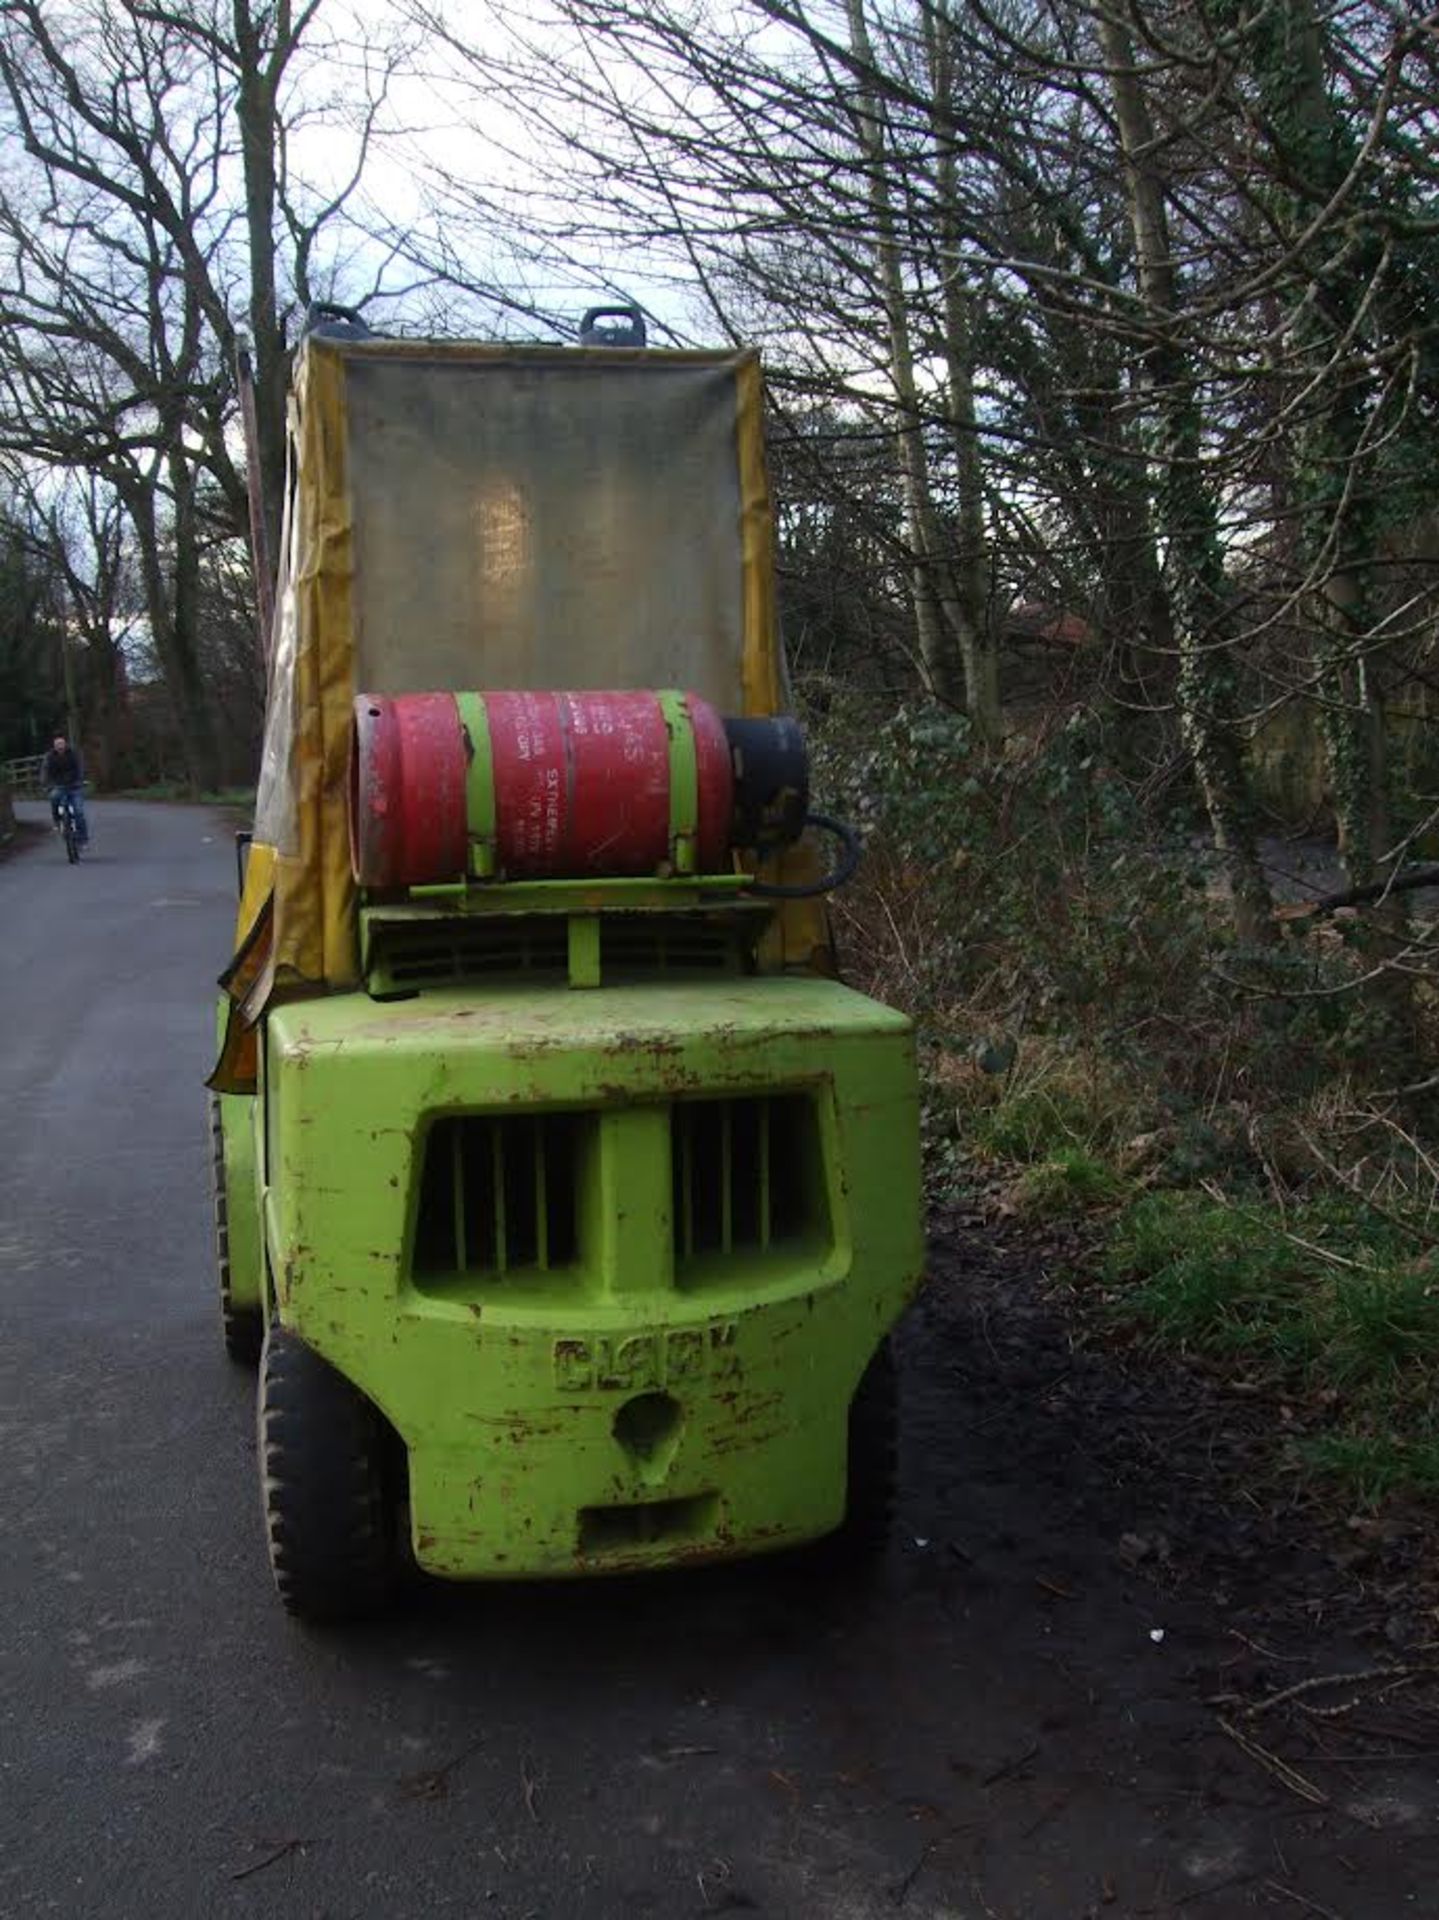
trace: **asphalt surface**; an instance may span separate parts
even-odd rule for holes
[[[203,1077],[210,1063],[214,977],[228,955],[234,863],[225,822],[200,810],[99,802],[94,853],[75,871],[41,838],[0,863],[0,1895],[0,1915],[494,1916],[502,1920],[742,1912],[782,1917],[1074,1920],[1085,1914],[1432,1913],[1434,1796],[1411,1781],[1378,1810],[1307,1807],[1219,1733],[1200,1697],[1235,1649],[1203,1596],[1155,1593],[1116,1565],[1113,1540],[1133,1521],[1115,1469],[1084,1454],[1084,1430],[1043,1426],[1070,1361],[1059,1332],[958,1322],[939,1289],[906,1340],[905,1500],[891,1565],[865,1593],[826,1592],[810,1573],[775,1567],[550,1589],[426,1589],[400,1622],[330,1637],[297,1629],[281,1612],[269,1582],[255,1484],[252,1380],[223,1358],[213,1292]]]
[[[213,981],[226,957],[233,918],[233,857],[225,822],[201,810],[93,802],[94,852],[71,871],[50,838],[24,845],[0,866],[0,1485],[7,1540],[0,1566],[0,1914],[15,1915],[266,1913],[346,1915],[691,1913],[764,1899],[771,1911],[811,1911],[809,1848],[789,1859],[792,1786],[775,1784],[822,1700],[790,1596],[746,1575],[543,1592],[432,1592],[402,1625],[329,1639],[299,1630],[280,1612],[269,1581],[255,1486],[252,1380],[222,1356],[214,1301],[203,1081],[211,1060]]]

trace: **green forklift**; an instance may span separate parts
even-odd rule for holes
[[[895,1381],[887,1336],[922,1275],[917,1079],[909,1022],[837,981],[823,895],[851,873],[859,851],[848,829],[809,811],[804,739],[792,718],[776,621],[760,369],[753,353],[650,350],[638,313],[597,311],[573,348],[376,338],[351,319],[323,317],[295,352],[290,407],[290,483],[274,601],[263,757],[232,961],[223,976],[212,1112],[222,1320],[229,1354],[258,1368],[259,1473],[272,1570],[282,1603],[308,1622],[362,1619],[390,1606],[413,1570],[457,1581],[573,1577],[705,1563],[830,1540],[835,1555],[873,1554],[887,1538],[895,1449]]]

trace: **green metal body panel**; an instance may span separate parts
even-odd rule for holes
[[[374,1400],[408,1450],[412,1545],[423,1569],[457,1579],[583,1573],[755,1552],[822,1535],[844,1515],[848,1405],[867,1362],[921,1277],[918,1118],[912,1036],[906,1020],[836,983],[804,975],[627,985],[455,987],[384,1005],[359,992],[272,1008],[262,1049],[263,1155],[256,1172],[275,1294],[270,1310]]]

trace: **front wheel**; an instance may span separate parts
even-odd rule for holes
[[[211,1163],[214,1242],[223,1341],[228,1356],[239,1365],[252,1369],[259,1363],[264,1333],[263,1308],[238,1305],[234,1300],[230,1254],[228,1192],[226,1180],[224,1124],[219,1095],[210,1094]]]
[[[266,1334],[261,1361],[258,1407],[258,1445],[262,1498],[272,1572],[282,1603],[293,1616],[314,1624],[334,1624],[376,1617],[394,1600],[402,1565],[399,1535],[401,1465],[398,1440],[374,1406],[350,1382],[297,1337],[272,1321]]]

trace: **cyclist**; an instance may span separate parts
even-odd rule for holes
[[[57,734],[46,754],[42,766],[42,784],[46,787],[56,832],[60,830],[59,810],[62,798],[68,797],[74,813],[77,843],[82,847],[88,844],[89,835],[82,794],[84,774],[82,758],[78,750],[71,746],[63,734]]]

